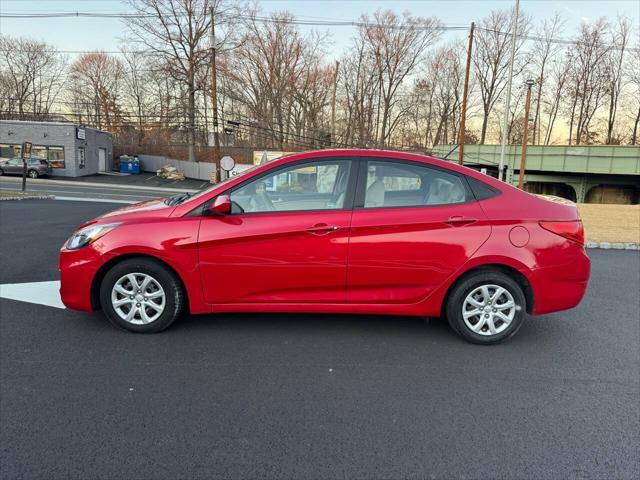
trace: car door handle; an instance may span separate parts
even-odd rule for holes
[[[316,235],[325,235],[332,232],[339,230],[340,227],[335,225],[329,225],[324,223],[320,223],[306,229],[307,232]]]
[[[467,225],[473,223],[477,221],[476,219],[460,216],[453,216],[448,219],[445,223],[452,226],[462,226]]]

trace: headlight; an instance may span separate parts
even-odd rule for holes
[[[94,242],[121,224],[117,223],[108,224],[92,225],[84,228],[74,233],[69,239],[66,244],[66,248],[70,250],[80,249]]]

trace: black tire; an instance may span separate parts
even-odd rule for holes
[[[102,281],[100,288],[100,302],[103,311],[112,324],[120,328],[137,333],[157,333],[167,328],[181,315],[185,305],[185,294],[181,283],[175,273],[159,262],[148,258],[132,258],[116,264],[108,271]],[[158,317],[149,323],[139,325],[131,323],[119,316],[111,301],[112,290],[117,281],[124,276],[132,273],[138,273],[150,276],[161,286],[165,293],[165,302],[164,309]]]
[[[27,173],[28,176],[33,179],[37,179],[39,177],[39,173],[36,170],[30,169]]]
[[[464,278],[454,286],[447,299],[445,310],[446,317],[453,330],[466,340],[472,343],[487,345],[500,343],[512,336],[519,330],[523,323],[526,315],[526,298],[519,284],[506,274],[496,270],[481,270]],[[492,334],[488,331],[488,326],[483,327],[484,334],[474,332],[467,324],[463,317],[463,311],[465,300],[471,293],[485,285],[495,285],[506,289],[515,302],[513,318],[506,328],[498,333]],[[498,319],[496,323],[502,325],[502,321]],[[477,322],[483,320],[479,318]]]
[[[2,168],[0,168],[0,176],[4,175],[4,170],[3,172]]]

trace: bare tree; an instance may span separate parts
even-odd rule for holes
[[[375,74],[378,78],[379,98],[381,121],[379,132],[377,139],[379,145],[384,145],[388,142],[393,131],[401,117],[394,111],[397,101],[397,94],[404,81],[414,70],[424,56],[428,48],[439,38],[441,23],[437,18],[414,17],[406,12],[402,17],[389,10],[385,11],[377,10],[371,22],[367,14],[361,17],[364,33],[363,37],[366,41],[366,47],[372,52],[375,59]]]
[[[30,113],[36,115],[48,114],[61,91],[64,83],[64,76],[67,65],[66,57],[60,55],[56,49],[46,43],[24,38],[18,38],[2,35],[0,39],[0,70],[2,74],[3,90],[7,107],[14,109],[20,114]]]
[[[281,150],[294,132],[291,121],[294,114],[296,101],[307,101],[301,96],[300,87],[308,92],[311,71],[319,66],[317,60],[312,60],[315,48],[324,41],[321,37],[302,37],[292,22],[293,18],[290,14],[271,14],[271,22],[264,23],[260,20],[255,9],[249,15],[242,40],[234,55],[232,68],[230,74],[241,87],[242,98],[252,119],[257,122],[257,127],[267,133]],[[306,114],[310,105],[300,105]]]
[[[562,48],[560,44],[556,42],[556,37],[558,37],[562,31],[564,22],[557,12],[552,18],[543,20],[540,30],[533,46],[533,63],[537,70],[536,94],[535,103],[534,118],[532,128],[532,144],[536,144],[540,142],[541,136],[541,106],[543,94],[543,88],[547,80],[547,74],[548,62],[556,57]]]
[[[166,66],[166,73],[184,86],[186,97],[185,114],[187,118],[187,137],[190,160],[195,161],[196,127],[196,96],[199,86],[196,80],[198,71],[206,69],[209,58],[207,43],[210,27],[209,9],[213,7],[217,31],[227,24],[232,4],[222,0],[126,0],[136,14],[128,18],[127,23],[132,39],[138,44],[150,50],[149,54],[158,57],[163,60]]]
[[[605,18],[602,18],[590,25],[583,23],[575,44],[575,53],[571,76],[572,85],[569,91],[569,98],[571,102],[570,115],[569,144],[571,144],[573,134],[575,130],[575,143],[580,144],[583,140],[593,144],[595,132],[590,131],[590,126],[595,114],[605,98],[605,93],[608,87],[607,82],[606,59],[609,52],[609,47],[605,42],[608,25]]]
[[[71,66],[71,74],[72,84],[71,97],[78,111],[84,111],[97,127],[113,131],[123,126],[123,114],[120,96],[121,83],[124,75],[123,65],[117,57],[103,52],[83,53]]]
[[[563,97],[569,77],[570,70],[573,63],[573,49],[568,47],[562,59],[552,61],[551,75],[547,77],[549,81],[547,83],[549,91],[544,104],[544,111],[547,115],[546,129],[544,137],[544,145],[549,145],[551,140],[555,123],[563,101]],[[540,127],[542,122],[538,122]],[[541,133],[538,137],[541,138]]]
[[[610,144],[615,143],[613,137],[617,111],[621,93],[623,88],[624,66],[625,55],[631,31],[631,20],[625,17],[619,17],[616,24],[612,29],[611,36],[612,47],[609,52],[605,60],[609,86],[608,88],[609,104],[607,124],[606,144]]]
[[[435,129],[435,133],[429,132],[432,137],[432,145],[454,142],[457,137],[457,130],[459,119],[459,112],[461,101],[465,66],[463,61],[465,50],[461,43],[454,43],[445,45],[436,50],[431,57],[427,67],[426,82],[429,86],[432,94],[428,112],[429,116],[427,130]]]
[[[364,32],[360,30],[352,45],[341,61],[341,72],[339,76],[341,81],[342,100],[340,104],[344,113],[343,122],[343,141],[347,144],[355,144],[359,146],[371,146],[375,141],[374,127],[375,119],[375,111],[374,107],[379,89],[379,76],[370,74],[373,70],[375,60],[367,48]]]
[[[507,84],[511,45],[512,16],[516,13],[512,11],[494,11],[488,16],[481,20],[475,40],[475,47],[473,53],[473,62],[477,81],[479,86],[482,105],[482,123],[480,139],[481,144],[485,143],[490,114]],[[522,54],[522,49],[525,39],[522,37],[528,33],[530,21],[525,15],[520,15],[518,22],[518,38],[516,44],[516,52],[514,72],[514,76],[520,75],[529,60]]]

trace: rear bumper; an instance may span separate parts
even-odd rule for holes
[[[537,268],[532,271],[531,281],[535,297],[534,314],[544,314],[573,308],[580,303],[586,291],[590,274],[590,261],[583,247],[576,247],[575,251],[568,255],[569,262],[558,265]]]
[[[103,263],[103,259],[101,255],[90,246],[77,250],[71,250],[61,249],[59,257],[59,267],[61,283],[60,290],[61,299],[65,306],[72,309],[90,312],[94,310],[91,299],[91,291],[92,283],[96,273]]]

